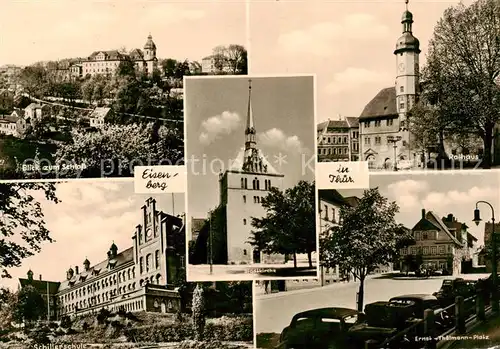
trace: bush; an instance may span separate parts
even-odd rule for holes
[[[165,323],[160,325],[142,326],[124,329],[124,333],[128,341],[135,342],[179,342],[194,339],[194,329],[192,323],[184,322],[186,323],[173,322],[175,323]],[[209,341],[253,341],[253,322],[251,317],[223,317],[218,319],[214,319],[207,321],[204,332],[204,340]]]
[[[198,341],[186,340],[188,341],[184,341],[176,348],[181,349],[238,349],[239,347],[233,345],[229,345],[222,343],[218,341]],[[241,347],[244,348],[246,347]]]

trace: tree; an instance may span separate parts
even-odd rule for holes
[[[16,304],[14,316],[17,321],[24,321],[28,322],[34,321],[40,319],[44,315],[46,310],[46,306],[45,302],[43,298],[37,290],[31,285],[27,285],[22,288],[19,292],[17,298],[18,300]]]
[[[203,287],[201,283],[197,283],[196,287],[193,294],[192,309],[193,324],[194,328],[195,335],[195,339],[199,341],[203,340],[204,335],[205,321],[206,323],[205,314],[205,298],[204,291]]]
[[[0,288],[0,332],[8,330],[11,328],[11,324],[14,320],[15,307],[17,303],[17,294],[13,293],[7,288]]]
[[[294,268],[297,268],[297,253],[307,253],[308,257],[309,266],[312,267],[312,252],[316,251],[316,231],[315,208],[315,184],[304,181],[300,181],[295,187],[287,189],[283,192],[276,188],[272,188],[268,196],[262,199],[262,205],[266,212],[266,216],[262,218],[258,218],[252,217],[252,226],[257,229],[253,232],[248,242],[261,252],[270,253],[293,254]]]
[[[398,204],[391,202],[380,194],[378,188],[373,188],[365,191],[357,207],[342,206],[340,210],[342,225],[338,226],[332,226],[329,231],[325,232],[326,236],[322,240],[322,250],[323,262],[326,267],[332,267],[339,265],[341,269],[350,270],[360,281],[357,306],[359,311],[363,311],[364,284],[366,276],[379,265],[387,265],[396,251],[400,240],[408,238],[400,235],[407,231],[403,226],[396,223],[394,217],[399,210]]]
[[[47,70],[40,64],[36,64],[31,66],[26,67],[20,72],[19,77],[19,81],[25,92],[31,97],[35,97],[42,98],[49,89],[49,83]]]
[[[161,61],[160,64],[163,72],[166,77],[174,77],[175,75],[176,68],[178,63],[175,59],[171,59],[169,58]]]
[[[231,70],[231,74],[247,74],[248,69],[247,68],[247,51],[243,46],[239,45],[231,44],[226,49],[227,62]]]
[[[0,184],[0,211],[2,214],[2,219],[0,222],[0,266],[2,269],[2,277],[10,277],[7,269],[13,267],[19,267],[23,259],[40,252],[42,243],[52,241],[45,223],[43,210],[40,202],[36,200],[35,195],[39,193],[44,194],[45,198],[50,202],[57,203],[59,202],[55,192],[55,185],[51,183],[26,183],[6,183]]]
[[[499,85],[500,67],[500,7],[497,0],[478,0],[468,7],[461,3],[456,6],[448,8],[434,29],[434,33],[429,45],[430,49],[430,64],[434,64],[439,67],[439,75],[431,75],[431,84],[443,87],[439,94],[439,104],[446,107],[441,116],[445,124],[450,121],[449,127],[451,131],[461,132],[465,128],[481,138],[483,142],[484,154],[482,164],[483,168],[490,168],[492,161],[491,157],[494,127],[500,120],[500,89]]]
[[[86,166],[82,172],[77,171],[68,171],[59,175],[71,176],[78,175],[86,177],[119,176],[130,176],[133,172],[134,165],[156,165],[161,164],[165,165],[172,164],[183,164],[183,146],[182,133],[176,128],[168,128],[162,125],[158,131],[160,137],[157,143],[150,142],[153,135],[153,122],[143,125],[136,124],[122,125],[106,125],[102,128],[91,133],[84,129],[76,129],[72,131],[73,143],[66,144],[59,148],[56,154],[56,164],[60,165],[70,163]]]
[[[128,57],[122,60],[121,60],[116,71],[116,75],[124,77],[131,77],[135,78],[136,76],[135,63]]]
[[[213,63],[215,69],[217,73],[224,73],[227,66],[228,65],[226,53],[226,47],[222,45],[219,45],[214,48],[212,53]]]

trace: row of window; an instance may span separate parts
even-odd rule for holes
[[[257,196],[253,196],[253,199],[254,203],[261,203],[263,198],[264,197]],[[246,203],[247,201],[246,195],[243,195],[243,203]]]
[[[374,139],[374,144],[377,145],[382,145],[382,137],[378,136],[375,136]],[[371,145],[371,137],[365,137],[364,140],[364,144],[367,145]],[[393,143],[389,141],[389,140],[391,136],[387,136],[386,139],[386,143],[383,144],[393,144]],[[403,140],[402,143],[403,146],[406,146],[407,144],[406,140]]]
[[[387,119],[386,122],[386,126],[392,126],[394,122],[394,119]],[[370,120],[363,122],[365,128],[369,128],[371,125],[372,121],[368,121]],[[375,120],[374,122],[374,126],[377,127],[381,127],[381,120]]]
[[[349,151],[348,147],[344,147],[342,148],[320,148],[320,154],[325,155],[347,155]]]
[[[256,176],[252,181],[252,189],[255,190],[260,190],[260,181]],[[265,180],[264,181],[264,190],[270,190],[272,186],[271,185],[271,180],[267,179]],[[247,178],[241,178],[241,188],[244,189],[248,189],[248,185]]]
[[[325,142],[329,144],[348,144],[348,137],[346,136],[340,137],[342,136],[336,137],[330,136],[332,137],[323,137],[323,142]]]
[[[418,251],[421,251],[423,255],[430,255],[445,254],[451,252],[451,246],[445,247],[447,246],[443,245],[441,246],[426,246],[419,248],[415,247],[403,248],[401,251],[402,255],[408,255],[406,254],[416,255]]]
[[[320,216],[325,220],[333,223],[337,223],[336,210],[337,209],[333,208],[329,209],[328,205],[324,205],[324,209],[320,211]],[[328,213],[331,212],[331,215]]]
[[[153,267],[152,262],[152,254],[147,254],[145,259],[146,263],[145,264],[145,269],[144,266],[144,257],[141,256],[139,260],[140,268],[140,274],[144,274],[144,268],[146,273],[147,273],[151,271]],[[160,251],[156,249],[155,254],[155,261],[154,268],[159,270],[160,266]]]

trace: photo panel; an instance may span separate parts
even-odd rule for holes
[[[107,345],[112,348],[135,347],[156,344],[176,348],[208,347],[218,345],[233,349],[253,348],[252,285],[250,281],[232,282],[189,283],[186,279],[185,193],[153,194],[136,194],[132,180],[94,180],[57,182],[5,182],[0,184],[3,217],[2,230],[8,234],[2,240],[2,275],[11,277],[2,279],[0,304],[2,320],[2,339],[9,344],[23,346],[32,345],[68,346],[75,345]]]
[[[264,74],[287,72],[313,73],[317,75],[317,112],[318,162],[349,161],[366,162],[372,171],[425,171],[499,168],[500,163],[500,143],[498,139],[499,114],[491,111],[498,110],[498,51],[500,44],[495,38],[499,36],[498,11],[494,0],[465,2],[417,1],[348,2],[319,0],[315,1],[250,1],[251,73]],[[274,20],[263,23],[263,16],[268,16]]]
[[[230,75],[247,73],[247,31],[245,2],[212,2],[204,1],[195,3],[167,1],[144,4],[136,1],[106,2],[82,1],[76,10],[71,2],[57,1],[48,3],[14,2],[4,6],[0,20],[8,29],[3,32],[0,49],[0,179],[134,177],[134,166],[184,165],[183,77],[189,75]],[[48,16],[55,20],[45,21]]]
[[[188,260],[188,280],[249,280],[263,278],[317,277],[316,191],[314,181],[315,156],[314,75],[269,76],[185,78],[186,138],[187,180],[188,194],[187,198]]]
[[[474,329],[469,327],[459,338],[455,335],[457,316],[472,324],[479,324],[475,318],[479,306],[488,314],[493,303],[492,273],[495,269],[492,260],[493,237],[500,227],[493,218],[500,208],[500,173],[496,171],[469,171],[384,174],[370,175],[368,188],[351,189],[319,189],[320,247],[320,271],[318,280],[267,280],[254,282],[254,311],[257,348],[291,347],[296,348],[322,347],[357,348],[371,347],[420,348],[430,341],[440,345],[456,341],[457,347],[490,347],[499,341],[492,331],[495,321]],[[435,332],[429,336],[423,329],[424,309],[435,310]],[[459,314],[455,310],[457,296],[463,297],[463,306]],[[484,303],[477,304],[479,297],[484,297]],[[337,336],[326,335],[336,330]]]

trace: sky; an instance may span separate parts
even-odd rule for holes
[[[486,205],[480,203],[479,207],[483,221],[477,227],[472,220],[476,202],[480,200],[489,202],[494,208],[497,223],[500,215],[500,172],[492,171],[473,171],[441,172],[437,175],[432,173],[405,175],[370,175],[370,188],[378,187],[382,195],[395,202],[399,205],[400,211],[396,216],[396,221],[411,229],[421,219],[421,209],[435,212],[440,218],[452,213],[460,221],[468,225],[470,233],[477,237],[479,245],[484,245],[484,221],[491,221],[491,209]],[[338,190],[344,196],[354,196],[362,197],[364,190]]]
[[[218,170],[225,170],[236,157],[245,142],[245,132],[248,103],[248,77],[229,77],[224,79],[216,78],[187,79],[185,83],[186,156],[188,164],[188,217],[205,218],[208,211],[218,205],[219,197]],[[257,135],[257,148],[261,149],[276,171],[284,174],[284,188],[292,187],[300,180],[314,180],[314,159],[311,169],[301,165],[314,158],[315,140],[314,101],[313,79],[310,75],[298,77],[276,77],[264,78],[252,77],[252,101],[253,113]],[[192,162],[193,157],[198,162]]]
[[[147,1],[131,0],[109,1],[77,0],[23,1],[13,1],[1,0],[0,23],[0,66],[4,64],[29,65],[38,61],[77,57],[87,57],[94,51],[119,49],[124,46],[128,51],[135,48],[142,49],[150,32],[157,47],[157,57],[166,58],[199,60],[211,54],[213,48],[219,45],[238,44],[246,46],[247,35],[246,16],[246,4],[242,1],[207,0],[185,1]]]
[[[13,279],[0,279],[1,286],[17,289],[18,278],[25,278],[29,268],[34,272],[34,278],[38,279],[41,273],[44,280],[61,281],[65,279],[66,273],[70,266],[83,268],[83,261],[88,258],[92,266],[106,259],[107,252],[113,242],[117,245],[119,252],[132,246],[132,236],[137,225],[141,223],[141,208],[147,199],[153,195],[145,194],[134,194],[134,181],[98,181],[76,180],[57,184],[56,193],[61,202],[57,204],[46,201],[42,193],[35,193],[34,197],[41,203],[45,218],[46,226],[55,242],[51,243],[43,243],[41,252],[23,260],[21,267],[8,269]],[[184,194],[164,194],[152,196],[157,200],[157,208],[165,213],[179,215],[185,212]]]
[[[337,120],[341,117],[350,116],[358,117],[367,103],[383,88],[393,86],[396,74],[396,58],[393,53],[396,42],[402,33],[401,17],[405,7],[404,0],[363,1],[311,0],[307,1],[253,1],[249,7],[250,31],[249,65],[251,73],[260,74],[283,73],[317,73],[318,121]],[[414,14],[413,33],[420,41],[421,47],[420,61],[422,69],[433,29],[445,10],[459,1],[421,0],[409,2],[409,10]],[[463,0],[464,4],[469,4],[471,0]],[[268,18],[273,20],[262,20]]]

